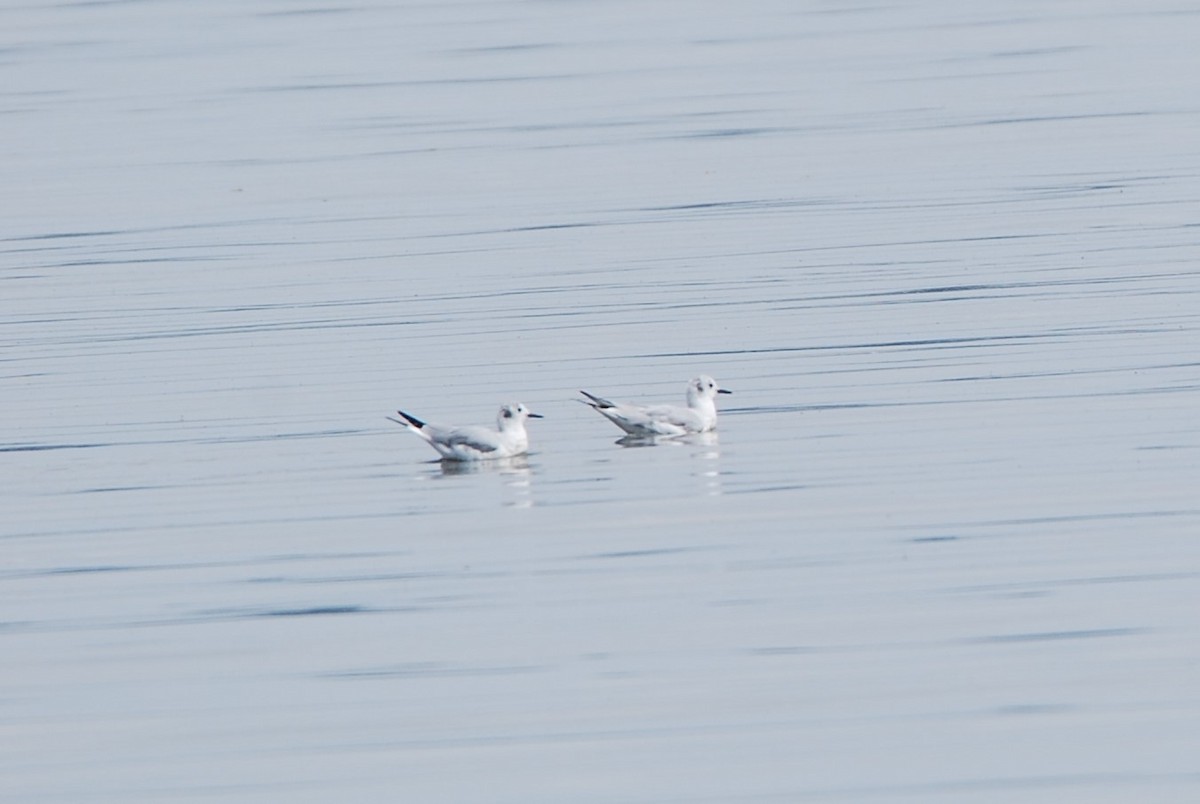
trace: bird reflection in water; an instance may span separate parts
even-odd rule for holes
[[[511,457],[482,461],[462,461],[444,460],[438,461],[442,477],[484,474],[495,474],[504,478],[504,485],[512,491],[514,497],[504,504],[509,507],[524,508],[533,507],[531,479],[533,472],[526,454]]]
[[[692,447],[692,458],[704,462],[696,467],[693,476],[699,479],[703,486],[703,493],[707,496],[717,496],[722,493],[721,476],[718,463],[720,458],[718,434],[714,431],[674,436],[653,435],[639,436],[630,435],[619,439],[614,443],[627,448],[636,448],[658,446]]]

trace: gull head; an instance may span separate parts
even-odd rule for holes
[[[716,394],[729,394],[733,392],[719,387],[715,379],[707,375],[700,375],[689,382],[687,394],[689,405],[700,400],[715,400]]]
[[[503,431],[515,427],[523,427],[526,418],[543,418],[540,414],[532,413],[523,403],[516,402],[503,405],[498,412],[497,419],[498,430]]]

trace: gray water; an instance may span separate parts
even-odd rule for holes
[[[1193,802],[1200,799],[1200,144],[1200,7],[1174,0],[956,3],[517,1],[428,3],[133,0],[128,2],[10,3],[0,8],[0,399],[0,800],[18,802],[331,802]],[[706,371],[726,386],[719,436],[637,448],[575,398],[579,388],[627,401],[682,401],[685,380]],[[539,411],[528,459],[455,471],[386,417],[398,407],[432,420],[487,423],[512,398]]]

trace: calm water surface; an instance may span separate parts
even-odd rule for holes
[[[0,10],[0,173],[5,185],[0,251],[0,546],[0,799],[25,802],[400,800],[428,802],[1195,801],[1200,794],[1200,188],[1199,11],[1182,2],[800,3],[554,2],[330,3],[152,1],[14,4]],[[706,371],[727,387],[719,435],[643,447],[618,445],[618,429],[573,400],[579,389],[630,401],[682,400],[685,380]],[[527,459],[456,470],[384,417],[399,407],[432,420],[487,423],[512,398],[542,412]]]

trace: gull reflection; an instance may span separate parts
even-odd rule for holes
[[[680,446],[694,446],[715,448],[719,445],[717,432],[709,432],[679,435],[629,435],[618,439],[615,443],[624,447],[642,447],[663,445]]]
[[[444,460],[434,462],[440,465],[441,471],[444,476],[468,475],[483,473],[492,473],[504,475],[529,475],[532,471],[526,454],[516,456],[482,461],[466,461]]]
[[[637,448],[657,446],[688,447],[692,448],[691,457],[695,460],[703,462],[695,466],[692,473],[702,484],[702,493],[707,496],[716,496],[722,493],[721,475],[719,465],[720,452],[717,432],[709,432],[670,436],[658,435],[636,436],[630,435],[619,439],[614,443],[627,448]]]
[[[502,478],[503,485],[510,490],[512,498],[504,503],[507,507],[527,508],[533,507],[532,482],[533,471],[526,454],[511,457],[481,461],[454,461],[448,460],[436,461],[440,468],[441,477],[452,477],[489,474],[496,475]]]

